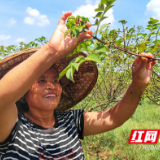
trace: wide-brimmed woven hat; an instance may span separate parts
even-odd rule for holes
[[[62,89],[62,93],[60,101],[56,109],[58,111],[62,111],[67,110],[71,108],[83,99],[89,94],[96,83],[98,75],[98,71],[96,66],[95,66],[93,62],[89,61],[87,61],[80,65],[79,70],[79,72],[75,71],[74,76],[75,83],[74,83],[70,80],[65,77],[67,76],[63,76],[60,81],[61,81]],[[38,48],[33,48],[20,51],[5,58],[0,61],[0,79],[10,70],[17,65],[26,59],[37,51],[41,47],[36,47]],[[80,55],[85,57],[88,55],[83,52],[79,52],[81,53],[75,54],[67,59],[66,58],[66,57],[59,60],[55,63],[54,62],[53,66],[57,71],[59,73],[68,66],[69,62],[74,58]]]

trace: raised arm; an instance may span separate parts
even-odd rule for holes
[[[84,112],[84,130],[83,135],[86,136],[104,132],[111,130],[120,126],[132,116],[136,109],[143,93],[148,84],[150,80],[151,72],[153,65],[157,62],[150,62],[149,64],[149,60],[148,58],[140,57],[136,57],[132,67],[132,82],[127,90],[127,91],[124,96],[119,103],[112,107],[112,108],[105,111],[95,112]],[[150,53],[146,54],[147,53],[143,53],[141,54],[147,57],[147,55],[152,56]],[[131,94],[131,92],[133,93],[135,94]]]
[[[91,36],[87,34],[83,33],[81,33],[78,39],[74,38],[75,39],[71,39],[68,35],[64,40],[64,34],[66,30],[65,23],[65,19],[73,13],[71,12],[67,12],[62,15],[62,16],[54,33],[51,38],[49,42],[31,56],[8,72],[0,81],[0,136],[0,142],[2,142],[7,138],[16,122],[17,116],[17,109],[15,103],[16,101],[24,95],[38,77],[42,74],[49,68],[59,59],[66,56],[67,55],[75,49],[79,42],[86,38],[91,38]]]

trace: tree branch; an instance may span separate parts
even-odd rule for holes
[[[151,77],[151,79],[153,79],[159,82],[160,82],[160,80],[159,80],[155,78]]]
[[[158,78],[160,78],[160,76],[156,73],[154,69],[153,68],[152,72],[157,75]]]
[[[117,49],[130,54],[133,55],[141,57],[145,57],[144,56],[137,54],[128,50],[124,48],[119,47],[113,44],[110,44],[103,41],[94,36],[91,35],[93,38],[97,40],[106,45],[112,46],[113,47]],[[160,60],[160,58],[154,58],[146,57],[155,61],[156,60]]]
[[[149,98],[151,101],[160,106],[160,104],[159,104],[153,100],[153,99],[148,96],[146,97]]]

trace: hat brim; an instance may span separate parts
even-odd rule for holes
[[[74,76],[75,83],[68,79],[64,76],[61,78],[62,92],[61,98],[59,103],[55,110],[58,111],[64,111],[70,109],[82,100],[89,94],[96,83],[98,75],[98,70],[94,63],[90,61],[87,61],[80,65],[80,66],[78,71],[75,71]],[[23,61],[33,54],[35,52],[41,48],[39,47],[35,48],[32,48],[20,51],[5,58],[0,61],[0,79],[10,70]],[[57,70],[58,74],[62,72],[68,65],[71,60],[76,57],[80,55],[85,57],[88,55],[84,52],[80,52],[73,55],[73,56],[66,59],[66,57],[63,58],[59,60],[55,63],[54,62],[53,67]]]

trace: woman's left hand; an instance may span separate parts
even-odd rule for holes
[[[141,53],[142,56],[145,56],[143,57],[136,57],[135,61],[133,62],[132,69],[132,82],[136,84],[143,85],[141,86],[145,86],[149,83],[151,76],[151,72],[153,67],[156,63],[158,61],[152,61],[152,59],[148,59],[151,58],[153,58],[153,55],[150,53]],[[144,58],[146,57],[150,57],[148,58]]]

